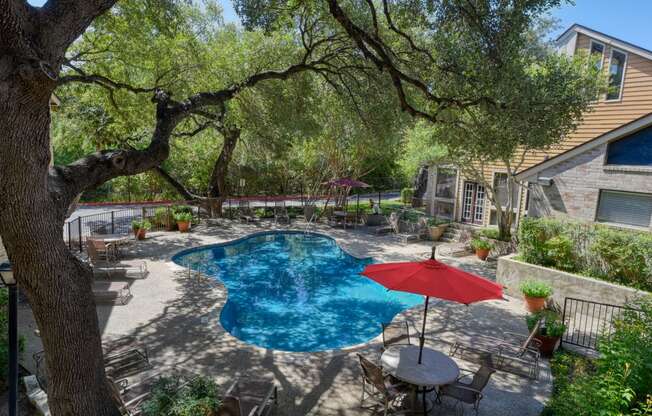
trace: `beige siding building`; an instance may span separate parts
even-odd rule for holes
[[[637,46],[580,25],[573,25],[556,40],[559,53],[574,54],[584,51],[601,56],[600,65],[610,78],[610,90],[598,98],[590,111],[585,114],[577,129],[558,146],[547,152],[533,152],[528,154],[517,178],[529,185],[516,190],[515,200],[519,201],[513,210],[517,218],[527,215],[565,215],[586,220],[607,222],[620,225],[650,228],[652,219],[644,227],[640,218],[626,222],[613,220],[605,211],[607,205],[631,205],[645,216],[648,205],[652,215],[652,189],[639,185],[652,183],[652,127],[652,117],[644,117],[652,114],[652,51]],[[464,177],[452,166],[432,166],[429,173],[428,189],[424,197],[427,209],[431,214],[450,218],[456,221],[484,226],[495,223],[495,211],[487,197],[483,186]],[[639,157],[628,158],[621,154],[612,158],[627,165],[608,163],[610,149],[620,152],[635,152]],[[495,185],[506,177],[498,164],[489,170]],[[585,187],[569,182],[571,177],[583,178]],[[592,152],[594,158],[578,157],[581,151]],[[555,165],[563,160],[572,174]],[[630,196],[633,187],[638,187],[639,193]],[[563,185],[556,186],[555,175],[563,175],[557,177],[557,182],[565,181]],[[583,195],[582,199],[570,198],[574,195]],[[609,144],[621,140],[621,145]],[[561,203],[566,196],[568,204]],[[536,206],[530,211],[531,202]],[[574,158],[567,157],[570,152]]]

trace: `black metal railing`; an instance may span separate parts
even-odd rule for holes
[[[620,305],[616,305],[568,297],[564,299],[563,316],[563,321],[567,327],[566,331],[562,337],[561,342],[590,349],[596,350],[598,342],[601,337],[607,337],[614,332],[614,323],[626,311],[641,312],[636,309]]]
[[[160,231],[169,229],[173,223],[173,214],[172,209],[173,205],[186,205],[181,202],[177,204],[152,205],[132,207],[108,211],[85,216],[81,216],[65,222],[63,232],[65,241],[71,250],[83,251],[85,240],[93,235],[112,234],[119,234],[126,235],[132,233],[132,221],[145,219],[150,222],[152,231]],[[199,216],[199,207],[191,206],[194,215]]]

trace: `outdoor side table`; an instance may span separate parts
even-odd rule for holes
[[[459,368],[455,361],[445,354],[435,350],[425,347],[423,348],[422,363],[418,364],[419,351],[419,347],[415,345],[410,345],[406,346],[396,346],[388,348],[381,356],[381,361],[383,370],[402,381],[417,387],[417,393],[422,392],[423,410],[425,416],[427,411],[426,404],[426,393],[439,386],[452,383],[458,379],[460,373]]]

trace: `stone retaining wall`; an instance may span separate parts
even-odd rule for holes
[[[638,290],[596,279],[522,262],[514,259],[514,255],[499,258],[497,269],[497,282],[505,286],[507,294],[517,297],[522,297],[519,287],[522,281],[529,280],[538,280],[543,281],[551,285],[554,291],[553,297],[556,302],[563,306],[564,298],[570,297],[611,304],[622,305],[634,299],[649,296],[650,292]]]

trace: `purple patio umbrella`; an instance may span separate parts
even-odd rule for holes
[[[354,179],[345,177],[345,178],[334,179],[327,182],[325,184],[336,187],[355,188],[366,188],[370,187],[370,185],[361,181]],[[360,200],[359,194],[357,194],[356,211],[356,220],[357,222],[359,207],[359,198]]]

